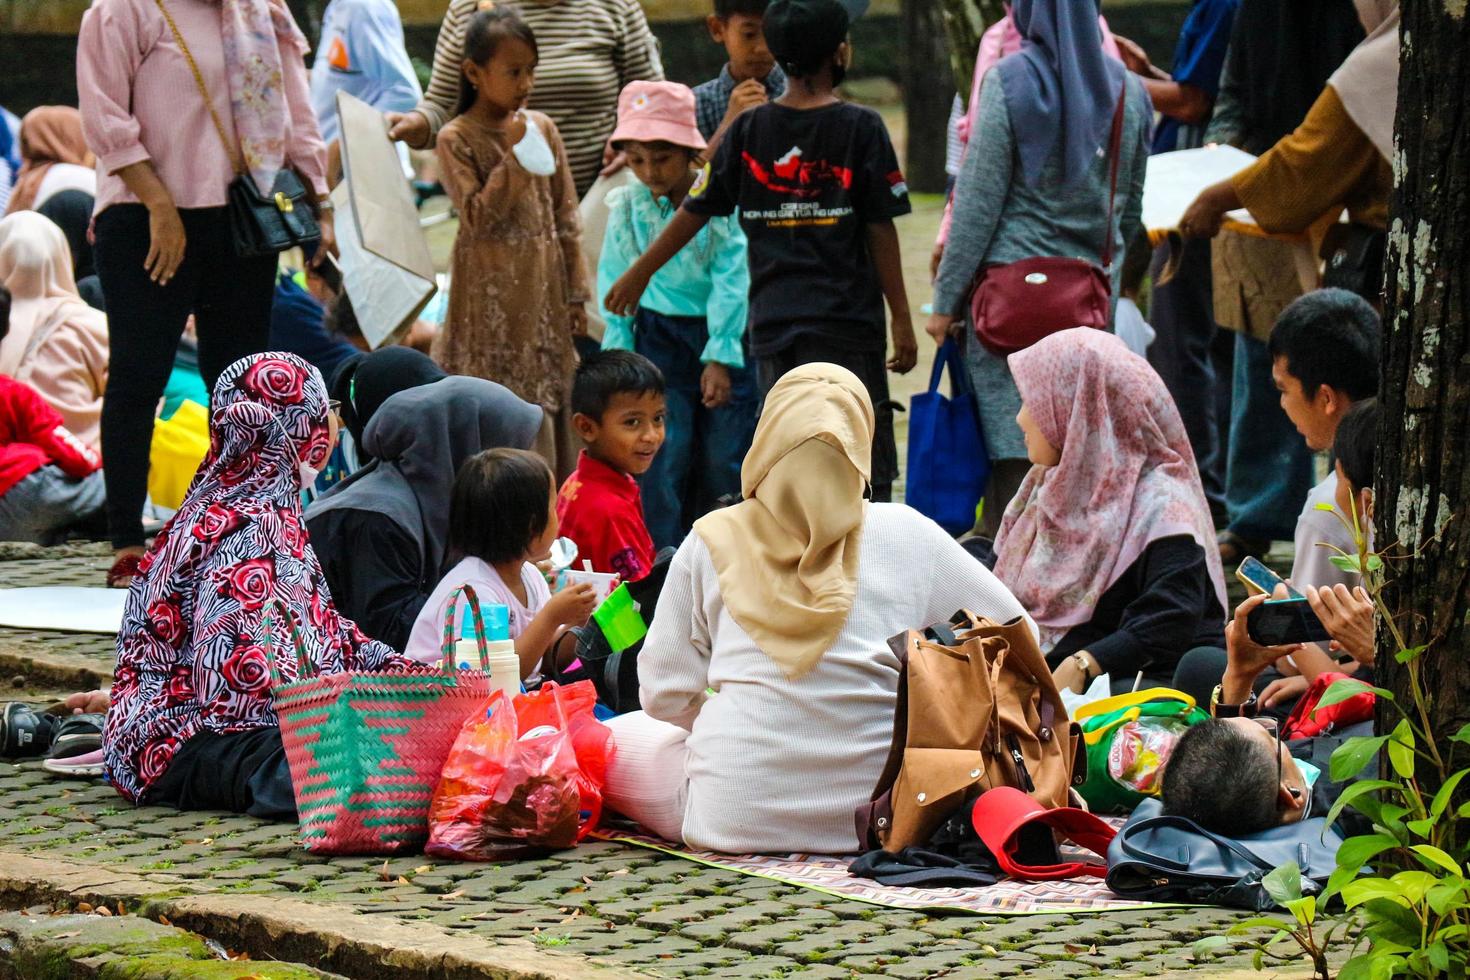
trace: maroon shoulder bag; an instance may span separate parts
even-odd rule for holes
[[[970,301],[976,338],[992,353],[1001,358],[1026,348],[1054,332],[1080,326],[1105,330],[1109,322],[1111,291],[1110,271],[1115,240],[1112,227],[1127,89],[1125,85],[1114,115],[1110,140],[1110,187],[1107,224],[1100,265],[1080,258],[1038,257],[982,268]]]

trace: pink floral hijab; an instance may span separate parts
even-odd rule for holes
[[[129,799],[142,800],[185,741],[197,734],[251,731],[276,726],[262,623],[266,605],[278,598],[296,616],[308,653],[324,672],[406,665],[390,647],[367,638],[337,611],[302,520],[300,463],[321,464],[330,451],[326,387],[316,369],[292,354],[269,353],[238,360],[222,374],[212,393],[211,447],[178,512],[165,526],[144,558],[125,605],[104,740],[108,772],[117,790]],[[289,655],[278,663],[287,680],[296,676],[295,658]]]
[[[221,8],[221,31],[235,131],[244,165],[262,193],[269,194],[286,157],[286,140],[290,125],[289,110],[284,89],[283,56],[303,58],[309,47],[284,0],[218,0]]]
[[[1140,557],[1152,541],[1187,534],[1201,545],[1223,612],[1227,607],[1224,581],[1212,523],[1193,453],[1176,407],[1161,379],[1144,359],[1130,352],[1116,336],[1087,327],[1058,332],[1007,359],[1022,399],[1046,439],[1061,450],[1061,460],[1054,468],[1033,467],[1005,513],[995,544],[997,577],[1008,586],[1042,629],[1043,642],[1053,643],[1070,628],[1089,621],[1100,597]]]

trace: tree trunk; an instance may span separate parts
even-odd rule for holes
[[[945,33],[948,37],[950,62],[955,88],[964,102],[968,103],[976,54],[980,39],[987,27],[1002,18],[1006,13],[1003,0],[938,0]]]
[[[948,121],[954,94],[945,66],[947,51],[946,39],[938,0],[902,0],[903,42],[902,76],[906,121],[906,150],[905,175],[911,191],[942,194],[946,186],[945,159]]]
[[[1423,688],[1430,699],[1429,721],[1445,750],[1449,736],[1470,720],[1470,442],[1470,208],[1470,117],[1464,108],[1470,104],[1470,18],[1464,0],[1405,0],[1402,7],[1402,47],[1395,155],[1396,188],[1391,205],[1385,298],[1382,394],[1384,422],[1380,435],[1375,511],[1377,548],[1405,558],[1387,560],[1385,599],[1409,646],[1428,645],[1421,662]],[[1378,676],[1402,703],[1408,701],[1408,670],[1398,662],[1387,630],[1379,630]]]

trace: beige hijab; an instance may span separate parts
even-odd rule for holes
[[[8,334],[0,345],[0,374],[15,376],[26,356],[36,345],[33,341],[35,332],[51,328],[68,316],[88,316],[91,312],[77,292],[69,247],[62,230],[46,217],[34,211],[19,211],[0,220],[0,280],[13,295]]]
[[[742,466],[742,503],[702,518],[694,528],[708,548],[717,573],[722,599],[730,615],[791,680],[812,671],[845,624],[856,592],[860,539],[866,511],[863,491],[870,476],[870,450],[875,424],[873,407],[862,383],[849,371],[831,364],[813,363],[798,368],[783,376],[767,395],[751,449]]]
[[[1368,35],[1353,51],[1329,80],[1329,85],[1336,91],[1348,115],[1387,160],[1392,161],[1393,134],[1397,104],[1400,44],[1400,13],[1398,0],[1355,0],[1360,19]]]

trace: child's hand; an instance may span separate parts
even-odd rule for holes
[[[588,315],[584,305],[580,303],[572,303],[569,307],[569,323],[572,336],[577,337],[587,336],[588,331]]]
[[[890,328],[894,349],[893,357],[888,361],[887,368],[891,373],[903,374],[913,369],[917,361],[917,346],[912,324],[909,314],[894,314]]]
[[[647,287],[648,279],[637,272],[636,267],[628,270],[613,285],[604,298],[604,308],[610,313],[620,316],[631,316],[635,314],[641,296]]]
[[[729,370],[725,365],[711,362],[705,365],[700,380],[703,406],[709,409],[721,407],[729,401],[731,392],[731,380]]]
[[[388,126],[388,135],[391,140],[404,142],[414,148],[423,148],[427,145],[430,135],[430,128],[428,120],[423,114],[416,111],[410,111],[406,113],[385,113],[385,121]]]
[[[768,99],[764,84],[758,79],[750,78],[740,83],[732,90],[726,113],[721,126],[726,127],[747,110],[766,103]]]
[[[506,124],[506,135],[512,147],[520,142],[526,134],[527,128],[526,118],[523,112],[517,111]]]
[[[579,626],[585,624],[596,608],[597,589],[592,585],[584,583],[570,585],[553,595],[544,608],[548,616],[558,625]]]

